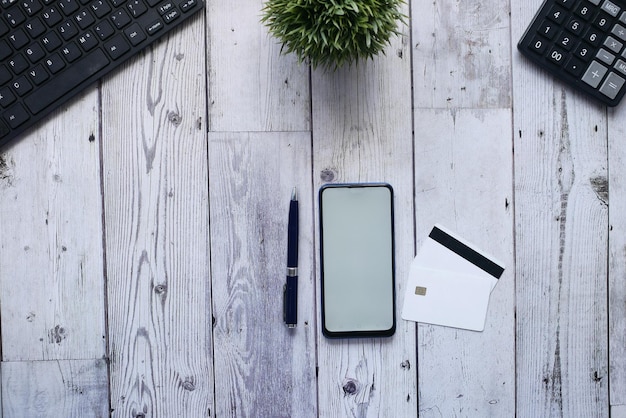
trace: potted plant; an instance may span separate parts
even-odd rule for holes
[[[269,28],[269,33],[282,42],[284,53],[295,53],[301,62],[306,60],[314,67],[336,68],[345,64],[351,64],[363,58],[371,58],[381,52],[390,42],[391,35],[398,35],[398,21],[404,22],[405,18],[400,9],[405,0],[267,0],[263,8],[262,22]]]

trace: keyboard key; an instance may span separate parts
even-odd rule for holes
[[[18,26],[20,24],[26,20],[25,16],[21,11],[21,10],[17,8],[14,8],[4,13],[4,15],[6,19],[10,26],[14,28]]]
[[[146,28],[146,32],[150,35],[152,35],[156,33],[164,27],[164,23],[160,20],[157,20],[153,22]],[[540,45],[543,46],[543,44]]]
[[[42,16],[46,24],[50,27],[54,26],[55,25],[60,22],[63,18],[61,14],[57,9],[53,7],[50,7],[44,11],[41,16]]]
[[[62,55],[68,63],[70,63],[77,60],[82,54],[82,53],[78,46],[73,42],[70,42],[72,43],[67,44],[60,50]]]
[[[12,85],[14,92],[16,92],[19,96],[23,96],[27,93],[32,90],[32,86],[25,76],[22,76],[13,81]]]
[[[134,18],[138,17],[142,15],[148,10],[145,4],[140,0],[130,0],[128,4],[127,3],[127,8],[130,12],[131,14]]]
[[[0,64],[0,85],[2,85],[11,80],[13,76],[12,75],[5,65]]]
[[[84,30],[85,29],[92,25],[95,21],[95,19],[87,9],[85,9],[77,13],[74,17],[74,19],[80,28]]]
[[[42,43],[48,52],[52,52],[53,51],[62,45],[62,42],[59,36],[54,32],[50,32],[44,36],[41,40]]]
[[[16,98],[16,97],[13,93],[9,88],[10,87],[0,87],[0,107],[5,108],[6,108],[14,102],[15,102]]]
[[[18,54],[8,61],[8,64],[12,71],[17,75],[21,73],[27,69],[28,67],[28,63],[24,57],[20,54]]]
[[[4,40],[0,40],[0,60],[4,60],[10,56],[13,52],[13,51],[9,44]]]
[[[30,62],[34,64],[44,58],[45,54],[44,50],[43,49],[38,43],[34,43],[29,46],[29,47],[25,49],[25,53]]]
[[[90,51],[92,49],[98,45],[98,42],[95,37],[91,32],[85,32],[84,34],[78,37],[78,42],[82,49],[86,52]]]
[[[615,98],[623,86],[626,80],[615,73],[614,72],[610,72],[606,79],[600,88],[600,92],[605,95],[611,99]]]
[[[8,126],[1,120],[0,121],[0,138],[4,137],[10,133],[10,130]]]
[[[65,63],[61,57],[56,53],[51,55],[45,60],[45,64],[48,70],[53,74],[57,73],[62,70],[65,66]]]
[[[80,6],[76,0],[59,0],[58,5],[65,15],[68,16],[78,10]]]
[[[49,78],[48,74],[41,64],[39,64],[28,72],[30,79],[35,85],[39,85],[45,81]]]
[[[130,50],[130,47],[121,34],[118,34],[109,41],[104,44],[105,50],[112,59],[115,60]]]
[[[14,129],[18,127],[27,121],[30,117],[26,110],[19,102],[9,109],[3,114],[4,119],[8,122],[9,126]]]
[[[197,0],[185,0],[179,5],[181,10],[183,13],[187,13],[188,11],[193,9],[198,3],[197,4]]]
[[[586,71],[582,78],[582,81],[594,88],[597,88],[601,81],[604,76],[608,70],[607,68],[596,61],[593,61]]]
[[[74,65],[50,80],[49,82],[41,86],[39,90],[25,99],[25,104],[33,114],[37,114],[65,95],[69,91],[76,86],[85,81],[90,77],[107,66],[109,62],[103,51],[99,49],[95,50],[83,58]]]
[[[73,22],[68,20],[58,27],[58,31],[63,39],[67,41],[78,34],[78,30],[74,24]]]
[[[90,6],[97,18],[102,18],[110,13],[111,9],[109,5],[106,0],[95,0]]]
[[[46,28],[39,18],[34,18],[25,25],[25,27],[30,37],[34,39],[34,38],[38,37],[45,32]]]
[[[8,38],[11,44],[15,50],[19,50],[23,47],[30,41],[29,38],[26,34],[22,29],[18,29],[8,36]]]
[[[32,16],[34,15],[41,10],[42,10],[43,6],[41,4],[38,0],[22,0],[21,5],[23,9],[29,15],[27,16]]]
[[[123,9],[118,10],[112,14],[110,18],[114,25],[119,29],[121,29],[131,22],[131,19],[127,12]]]
[[[143,42],[147,37],[138,24],[136,22],[124,31],[125,34],[132,46],[136,46]]]
[[[102,40],[105,40],[109,38],[115,31],[111,24],[107,21],[103,21],[94,27],[94,31],[95,31],[97,36]]]

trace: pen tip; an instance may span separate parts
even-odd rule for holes
[[[294,187],[292,193],[291,200],[297,200],[297,191],[296,187]]]

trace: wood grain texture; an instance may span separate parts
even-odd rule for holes
[[[492,0],[436,1],[424,2],[412,0],[412,35],[415,107],[438,108],[458,107],[481,108],[509,108],[511,103],[510,22],[508,2]]]
[[[204,119],[205,89],[202,54],[196,52],[202,49],[203,22],[199,18],[128,64],[126,70],[105,81],[102,87],[104,196],[108,295],[109,353],[111,361],[111,407],[114,416],[170,416],[203,417],[213,416],[213,393],[210,285],[209,279],[207,150]]]
[[[0,261],[0,300],[2,324],[2,357],[4,361],[100,358],[105,355],[105,327],[101,199],[97,93],[92,89],[77,98],[75,105],[56,111],[52,120],[34,130],[0,154]]]
[[[207,0],[208,49],[207,54],[208,63],[209,131],[305,131],[310,129],[309,71],[307,64],[299,64],[294,55],[281,55],[281,45],[268,34],[268,30],[260,22],[263,0],[248,0],[225,3],[221,0]]]
[[[449,416],[513,416],[515,412],[515,350],[513,228],[513,190],[511,144],[511,109],[415,109],[415,214],[419,247],[436,222],[440,223],[505,264],[505,272],[492,292],[484,332],[477,332],[420,324],[418,336],[418,368],[420,401],[419,406],[420,416],[428,417]]]
[[[516,260],[518,417],[550,416],[608,416],[607,279],[608,202],[606,193],[607,177],[607,125],[605,109],[566,88],[532,66],[518,55],[514,55],[514,109],[516,232]],[[529,22],[534,12],[520,4],[512,13],[513,22]],[[519,25],[513,33],[513,38],[518,40],[524,29]]]
[[[395,220],[397,331],[390,339],[327,340],[318,332],[319,404],[319,416],[372,417],[414,417],[417,410],[417,393],[415,335],[415,324],[401,320],[399,315],[406,276],[414,251],[413,228],[413,174],[411,117],[411,66],[409,40],[408,36],[394,37],[384,56],[333,72],[314,71],[312,76],[313,142],[313,180],[316,188],[327,182],[387,182],[393,186],[395,194]],[[402,28],[403,33],[408,34],[408,28]]]
[[[212,264],[214,320],[214,349],[216,404],[216,415],[224,417],[307,417],[317,415],[315,356],[315,302],[311,174],[311,138],[309,132],[290,133],[213,133],[209,135]],[[293,330],[286,329],[282,316],[282,295],[286,274],[287,248],[287,216],[293,187],[297,188],[300,211],[299,219],[299,244],[298,327]]]
[[[2,415],[6,417],[29,417],[33,418],[44,417],[84,417],[103,418],[109,416],[108,385],[107,363],[103,358],[94,360],[66,360],[44,361],[2,362],[1,366],[2,380]]]
[[[626,115],[626,107],[622,106],[608,112],[608,156],[609,160],[608,181],[606,193],[610,195],[609,226],[609,279],[608,283],[609,335],[609,373],[610,401],[611,405],[621,405],[621,414],[617,413],[618,407],[611,409],[612,417],[626,417],[626,287],[623,282],[626,275],[626,212],[626,149],[623,144],[626,136],[626,128],[623,122]]]

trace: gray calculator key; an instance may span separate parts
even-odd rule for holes
[[[602,48],[601,48],[596,55],[596,58],[608,65],[612,64],[615,58],[615,56],[609,52]]]
[[[609,0],[605,0],[601,7],[602,11],[603,10],[610,14],[611,16],[616,17],[617,15],[620,11],[621,10],[619,6]]]
[[[622,12],[621,17],[620,15],[619,21],[624,24],[626,24],[626,12]]]
[[[597,88],[600,82],[608,70],[606,67],[594,60],[588,68],[582,78],[582,80],[593,88]]]
[[[610,72],[599,91],[611,99],[615,98],[623,86],[626,80],[615,73],[614,72]]]
[[[626,62],[620,59],[616,62],[616,63],[614,67],[616,70],[625,75],[626,75]]]
[[[626,41],[626,28],[619,24],[615,24],[613,28],[612,29],[611,33],[619,38],[623,41]]]
[[[605,46],[615,53],[619,53],[622,48],[623,44],[619,41],[611,36],[608,36],[603,44]]]

